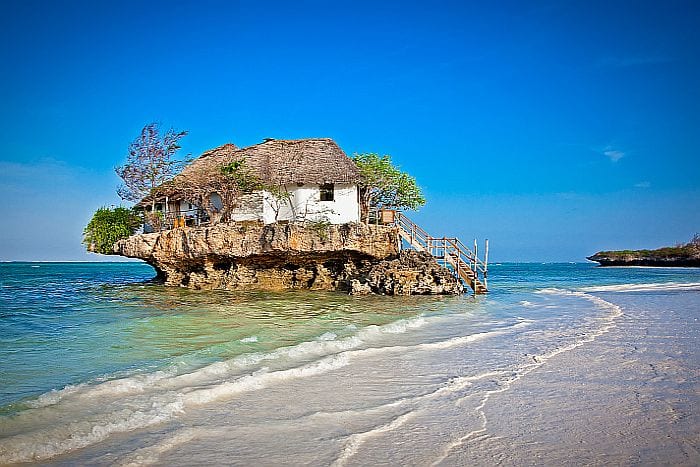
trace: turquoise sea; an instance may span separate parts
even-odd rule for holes
[[[446,465],[622,463],[699,465],[700,453],[700,268],[601,268],[591,264],[492,264],[487,297],[357,297],[321,292],[247,293],[177,289],[147,283],[155,271],[141,263],[0,263],[0,464],[27,462],[73,465],[198,465],[204,463],[236,465]]]

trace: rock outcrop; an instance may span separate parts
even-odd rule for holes
[[[265,225],[255,222],[241,222],[204,227],[184,227],[162,232],[136,235],[117,242],[114,247],[115,254],[142,259],[156,269],[159,279],[167,285],[203,289],[255,290],[285,290],[294,289],[339,290],[355,294],[374,293],[395,295],[424,294],[452,294],[462,292],[462,284],[429,255],[412,252],[399,252],[398,231],[394,227],[359,224],[329,225],[325,224],[299,223]]]
[[[602,266],[642,266],[665,267],[700,267],[700,246],[691,242],[686,245],[675,247],[669,247],[652,250],[635,250],[607,251],[599,252],[586,259],[597,262]]]
[[[403,250],[398,259],[382,261],[373,265],[363,277],[351,280],[350,294],[359,295],[373,293],[388,295],[463,294],[463,284],[455,278],[451,272],[439,265],[431,255],[425,252],[419,252],[412,250]]]

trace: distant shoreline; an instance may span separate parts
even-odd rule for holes
[[[700,267],[700,237],[696,236],[688,244],[671,247],[665,247],[652,250],[645,249],[641,250],[633,250],[601,251],[591,256],[587,257],[588,260],[597,262],[604,267],[627,266],[656,267]]]

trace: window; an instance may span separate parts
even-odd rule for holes
[[[209,202],[215,212],[220,212],[223,208],[223,202],[221,196],[217,193],[215,192],[210,194],[209,198]]]
[[[320,201],[334,201],[334,184],[330,183],[326,184],[324,184],[320,185]]]

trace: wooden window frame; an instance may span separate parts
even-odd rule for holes
[[[334,191],[335,191],[333,183],[327,183],[319,185],[319,197],[320,201],[334,201]]]

